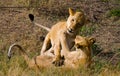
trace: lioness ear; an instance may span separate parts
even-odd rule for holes
[[[69,9],[69,13],[72,17],[75,13],[70,7]]]
[[[91,37],[87,40],[89,40],[90,44],[94,44],[96,40],[96,39],[92,37]]]

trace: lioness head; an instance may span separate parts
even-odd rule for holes
[[[79,36],[77,35],[75,39],[75,45],[76,51],[73,51],[69,53],[65,60],[65,65],[68,65],[66,66],[75,68],[84,67],[89,67],[92,61],[91,60],[92,51],[90,47],[91,47],[91,46],[95,41],[95,39],[91,37],[89,38],[90,37],[85,37]]]
[[[83,12],[74,12],[70,7],[69,10],[69,16],[67,22],[67,29],[69,33],[74,33],[75,32],[77,28],[79,28],[84,25],[85,21],[85,17]]]
[[[75,47],[78,48],[82,48],[89,47],[95,42],[95,38],[90,37],[90,38],[80,36],[76,36],[75,41]]]

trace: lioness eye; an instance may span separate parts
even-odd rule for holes
[[[83,48],[83,46],[79,45],[78,49],[79,48]]]
[[[83,46],[78,44],[76,44],[76,47],[79,48],[83,48]]]
[[[74,22],[74,19],[71,20]]]

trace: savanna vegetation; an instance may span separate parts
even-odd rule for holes
[[[0,0],[0,76],[119,76],[120,74],[120,0]],[[89,24],[88,24],[84,26],[80,29],[79,34],[83,36],[91,36],[95,38],[96,38],[96,43],[92,46],[93,52],[93,62],[90,68],[84,69],[80,68],[76,70],[70,69],[65,69],[58,67],[41,68],[40,70],[30,69],[27,65],[17,48],[14,48],[13,51],[11,60],[10,61],[7,57],[7,53],[9,46],[13,43],[18,42],[24,48],[31,58],[37,55],[39,55],[43,41],[41,41],[41,38],[46,36],[47,33],[48,32],[38,27],[33,25],[30,21],[27,15],[31,13],[35,15],[35,20],[39,23],[45,26],[50,27],[57,22],[61,20],[66,20],[68,16],[68,10],[69,6],[75,10],[80,11],[80,10],[84,11],[86,15],[89,20]]]

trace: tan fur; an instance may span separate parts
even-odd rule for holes
[[[51,62],[53,58],[53,55],[52,57],[48,56],[37,56],[31,59],[29,57],[25,51],[19,44],[15,43],[13,44],[9,47],[8,56],[9,60],[11,58],[11,54],[12,48],[17,47],[21,50],[19,50],[22,54],[22,55],[24,58],[26,62],[30,68],[39,68],[37,69],[44,67],[42,68],[47,67],[53,64],[51,63],[53,62]]]
[[[61,50],[64,48],[65,49],[63,55],[67,55],[67,52],[68,54],[71,48],[72,48],[74,44],[74,40],[79,30],[79,28],[80,28],[84,25],[85,21],[85,17],[83,12],[75,12],[71,9],[69,9],[69,13],[70,15],[67,20],[68,21],[60,22],[59,22],[53,26],[52,27],[48,34],[47,35],[44,41],[41,51],[41,55],[45,55],[46,53],[44,52],[48,51],[50,52],[46,54],[51,54],[49,53],[54,51],[55,57],[53,60],[53,62],[59,62],[59,61],[61,57]],[[49,47],[49,45],[52,45],[52,47]],[[61,46],[62,43],[62,48]]]
[[[65,61],[65,66],[72,67],[72,68],[85,67],[89,67],[91,63],[91,57],[92,53],[91,55],[92,51],[91,46],[95,41],[95,39],[93,38],[89,38],[80,36],[76,36],[75,43],[76,51],[69,52],[69,53],[66,58]]]
[[[91,63],[91,54],[92,50],[91,49],[91,45],[94,43],[95,39],[93,38],[89,38],[78,36],[76,36],[75,41],[75,43],[76,51],[69,52],[69,54],[65,57],[65,61],[64,59],[61,59],[61,63],[62,65],[64,61],[64,65],[61,67],[66,68],[79,68],[79,66],[83,66],[83,67],[85,66],[86,67],[90,65]],[[39,68],[44,68],[48,67],[53,66],[52,63],[52,61],[54,57],[54,55],[52,56],[43,55],[37,56],[34,58],[30,59],[26,53],[25,54],[24,48],[23,50],[21,46],[17,44],[12,44],[14,45],[11,45],[8,52],[8,56],[11,57],[11,49],[15,46],[19,47],[21,50],[22,54],[25,59],[27,63],[30,68],[36,68],[41,69]]]

